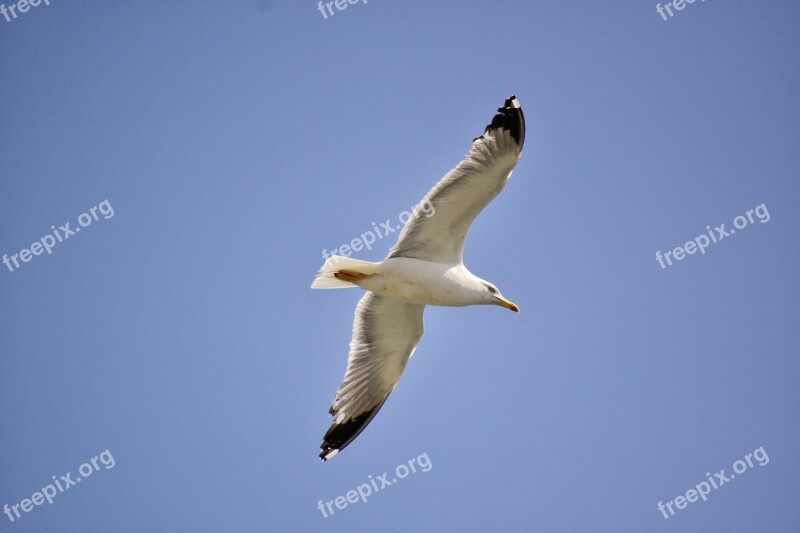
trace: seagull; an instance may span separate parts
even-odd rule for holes
[[[520,157],[525,137],[525,120],[519,101],[512,95],[498,111],[482,135],[474,139],[469,154],[428,192],[402,230],[396,243],[382,262],[374,263],[336,255],[329,258],[320,269],[310,288],[319,289],[359,287],[366,291],[356,308],[346,373],[328,413],[336,419],[325,434],[319,457],[324,461],[332,458],[352,442],[373,419],[397,384],[423,333],[423,312],[426,305],[447,306],[498,305],[518,313],[519,307],[503,297],[496,286],[472,274],[463,263],[463,247],[470,225],[487,204],[502,191]],[[420,206],[427,206],[425,218],[419,216]]]

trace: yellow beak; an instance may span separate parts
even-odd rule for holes
[[[500,305],[515,312],[519,312],[520,310],[518,306],[512,302],[504,298],[500,297],[498,297],[499,305]]]

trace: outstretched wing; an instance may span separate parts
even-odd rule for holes
[[[324,461],[334,456],[356,438],[378,412],[399,380],[423,333],[423,317],[424,305],[408,303],[396,299],[367,292],[360,301],[356,310],[347,368],[343,381],[337,393],[329,413],[337,418],[324,436],[320,456]]]
[[[472,222],[488,203],[500,193],[519,159],[525,138],[525,124],[523,112],[515,96],[511,96],[498,111],[482,136],[475,139],[467,157],[439,181],[423,199],[414,217],[408,221],[387,258],[404,257],[453,264],[461,263],[465,238]],[[419,211],[424,205],[426,213],[431,211],[429,205],[433,205],[433,216],[421,216]]]

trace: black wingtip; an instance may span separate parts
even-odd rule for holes
[[[505,100],[503,107],[499,108],[497,113],[493,118],[491,122],[486,128],[484,135],[498,129],[504,129],[510,132],[511,136],[519,146],[521,151],[524,144],[525,136],[525,121],[523,112],[520,104],[515,95],[512,95]]]
[[[341,423],[333,423],[324,436],[324,440],[320,448],[320,458],[324,462],[333,457],[350,444],[362,432],[375,416],[387,399],[384,399],[382,402],[352,418]]]

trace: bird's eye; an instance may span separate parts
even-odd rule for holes
[[[491,286],[487,286],[488,289],[490,293],[494,294],[497,293],[497,289]]]

